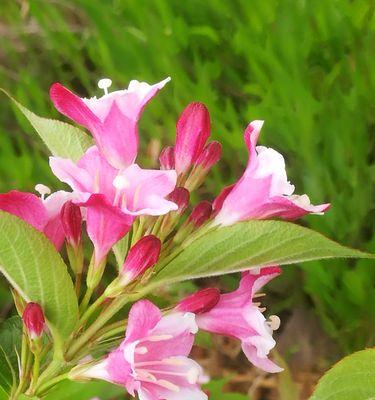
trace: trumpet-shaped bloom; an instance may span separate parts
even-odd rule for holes
[[[0,210],[5,211],[22,219],[31,225],[36,229],[44,233],[59,251],[63,243],[65,236],[60,217],[60,211],[64,203],[73,197],[72,193],[61,191],[56,192],[52,194],[45,199],[39,197],[32,193],[22,192],[14,190],[4,194],[0,194]]]
[[[241,340],[243,350],[248,359],[256,366],[268,372],[280,372],[282,369],[267,358],[270,351],[276,344],[272,336],[273,328],[278,328],[275,324],[279,318],[275,316],[268,323],[257,305],[253,303],[253,298],[256,292],[269,281],[281,273],[280,267],[264,267],[259,272],[249,271],[244,273],[241,280],[239,288],[233,292],[221,295],[217,304],[207,312],[198,314],[196,320],[199,328],[217,334],[233,337]]]
[[[103,379],[124,386],[133,397],[137,393],[141,400],[207,400],[207,396],[200,390],[199,383],[202,372],[201,367],[194,361],[188,358],[194,339],[194,335],[197,331],[194,314],[176,312],[163,317],[160,310],[150,302],[145,299],[134,304],[130,312],[125,339],[117,349],[110,353],[106,359],[86,370],[82,376]]]
[[[61,181],[67,183],[79,197],[81,201],[85,201],[93,194],[103,194],[109,203],[119,208],[125,213],[131,215],[162,215],[177,209],[177,205],[165,199],[175,188],[177,178],[175,170],[160,170],[142,169],[135,163],[121,171],[112,167],[101,154],[96,146],[89,148],[76,165],[72,160],[55,157],[50,157],[50,165],[53,172]]]
[[[152,85],[134,80],[131,81],[127,89],[112,92],[108,94],[108,88],[111,84],[110,80],[99,80],[99,85],[106,93],[100,98],[95,97],[88,99],[79,97],[57,82],[51,86],[50,96],[56,108],[63,114],[77,123],[86,127],[92,134],[98,147],[110,164],[119,169],[129,166],[136,160],[138,146],[138,131],[137,124],[144,107],[151,99],[171,78],[167,78],[159,83]]]
[[[299,218],[309,213],[318,214],[324,213],[330,206],[330,204],[312,205],[307,195],[294,195],[294,186],[288,181],[285,168],[285,162],[283,156],[271,148],[256,145],[263,121],[253,121],[246,129],[244,137],[249,153],[249,159],[247,167],[243,175],[237,183],[223,190],[213,205],[217,213],[216,220],[218,224],[229,225],[239,221],[250,219],[263,219],[275,217],[291,220]]]

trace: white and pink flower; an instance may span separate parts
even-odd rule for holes
[[[301,196],[293,194],[295,188],[288,180],[285,168],[285,162],[283,156],[274,149],[256,145],[264,121],[253,121],[247,128],[244,135],[245,142],[249,152],[249,160],[245,172],[238,182],[224,189],[216,199],[213,205],[216,213],[216,224],[230,225],[239,221],[251,219],[264,219],[278,217],[289,220],[297,219],[307,214],[322,214],[329,208],[331,204],[312,205],[306,193]]]
[[[192,348],[197,327],[194,314],[190,313],[176,312],[163,316],[160,310],[150,302],[146,300],[136,302],[130,311],[125,339],[116,350],[112,351],[104,360],[88,368],[84,372],[80,372],[80,377],[103,379],[125,387],[133,397],[137,393],[140,400],[207,400],[207,395],[200,389],[199,382],[203,375],[201,367],[188,356]]]

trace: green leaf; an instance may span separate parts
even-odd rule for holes
[[[85,150],[91,146],[93,142],[90,136],[80,129],[67,123],[57,120],[49,119],[38,116],[26,108],[12,97],[5,91],[1,89],[14,103],[28,120],[37,132],[53,155],[64,158],[69,158],[76,161],[84,154]]]
[[[183,251],[158,272],[154,280],[155,286],[163,282],[173,282],[246,270],[252,267],[276,264],[288,264],[314,260],[341,257],[373,258],[375,256],[343,246],[331,240],[316,232],[289,222],[275,221],[261,221],[253,220],[226,227],[221,227],[202,236],[186,245]]]
[[[94,398],[99,398],[103,400],[113,398],[118,395],[125,394],[125,389],[115,385],[106,382],[96,381],[91,381],[83,383],[73,382],[68,380],[64,380],[58,385],[53,389],[50,392],[45,398],[45,400],[65,400],[69,398],[76,400],[88,400]]]
[[[0,385],[4,390],[8,390],[12,387],[13,379],[18,373],[18,363],[17,354],[21,355],[22,325],[22,319],[18,316],[13,316],[3,322],[0,326]]]
[[[345,399],[356,400],[371,400],[375,399],[375,348],[360,351],[346,357],[333,366],[320,380],[310,400],[341,400]]]
[[[50,241],[40,232],[19,218],[5,212],[0,211],[0,270],[12,285],[27,302],[33,301],[41,304],[51,331],[55,338],[65,338],[72,332],[78,317],[78,305],[72,282],[65,264]]]

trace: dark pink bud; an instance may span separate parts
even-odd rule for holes
[[[220,159],[222,151],[222,146],[219,142],[215,141],[211,141],[213,142],[208,143],[199,156],[194,164],[202,166],[205,169],[209,169]]]
[[[231,185],[224,188],[223,188],[219,195],[217,196],[213,202],[213,213],[216,215],[221,209],[225,200],[234,187],[236,185],[234,184]]]
[[[220,298],[220,291],[215,288],[207,288],[199,291],[187,297],[178,303],[176,310],[184,312],[191,312],[195,314],[199,314],[210,311],[218,302]]]
[[[82,215],[79,206],[75,204],[71,201],[67,201],[63,206],[60,213],[63,229],[68,243],[75,247],[80,243],[81,239]]]
[[[159,156],[159,160],[161,168],[161,169],[166,170],[170,170],[175,168],[174,146],[166,146],[161,152]]]
[[[45,320],[44,316],[43,311],[40,305],[36,303],[31,302],[26,305],[23,313],[22,318],[30,338],[34,340],[35,339],[39,338],[42,334],[44,328]]]
[[[189,217],[189,222],[193,223],[196,228],[200,227],[200,226],[210,218],[212,213],[212,205],[210,202],[206,201],[202,201],[196,205],[193,210],[190,216]]]
[[[188,190],[185,188],[181,187],[177,187],[169,194],[168,199],[178,205],[178,213],[182,214],[186,209],[189,203],[190,198],[190,194]]]
[[[193,163],[194,164],[201,153],[210,134],[210,118],[209,113],[204,104],[196,102],[188,105],[182,113],[177,123],[177,129],[176,142],[174,151],[175,157],[175,168],[178,174],[186,172]]]
[[[122,269],[121,276],[122,274],[121,280],[122,284],[128,283],[132,281],[137,277],[142,274],[148,269],[154,265],[158,260],[160,254],[161,246],[161,242],[156,236],[152,235],[148,235],[140,239],[129,251]]]

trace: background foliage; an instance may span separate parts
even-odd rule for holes
[[[58,117],[47,96],[49,85],[57,80],[86,96],[99,94],[96,84],[99,77],[108,76],[114,80],[113,88],[123,88],[131,78],[155,83],[170,74],[172,81],[148,108],[141,123],[143,154],[149,154],[144,162],[152,164],[154,149],[173,141],[175,120],[185,105],[194,99],[206,103],[211,113],[214,137],[222,142],[225,148],[222,164],[214,170],[208,186],[207,199],[218,192],[223,184],[231,182],[238,176],[247,160],[241,133],[250,119],[266,119],[261,142],[285,153],[291,179],[299,191],[309,193],[314,202],[332,201],[333,207],[324,218],[310,217],[305,219],[306,224],[345,244],[374,251],[375,241],[373,234],[375,178],[374,158],[375,94],[375,4],[366,0],[313,0],[236,0],[230,1],[214,0],[181,2],[177,0],[55,0],[2,0],[0,7],[0,82],[15,98],[39,115]],[[276,311],[292,314],[294,309],[301,306],[313,309],[327,333],[337,345],[339,353],[344,354],[374,343],[375,299],[373,261],[360,260],[351,262],[333,261],[304,266],[303,274],[289,270],[274,291],[284,301]],[[45,148],[21,114],[12,111],[10,102],[2,95],[0,121],[0,188],[3,192],[14,187],[31,190],[36,181],[59,187],[48,168]],[[154,146],[146,146],[152,137]],[[230,286],[230,279],[223,284]]]

